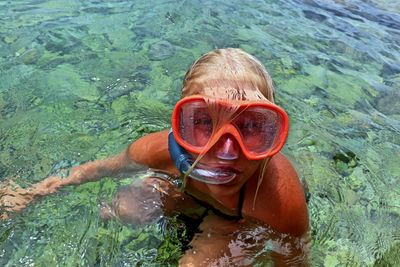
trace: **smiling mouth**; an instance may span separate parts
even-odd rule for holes
[[[224,184],[228,183],[234,179],[236,178],[239,173],[236,169],[228,167],[213,167],[198,163],[189,175],[192,178],[196,180],[210,184]]]

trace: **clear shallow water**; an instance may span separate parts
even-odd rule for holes
[[[28,185],[71,165],[117,153],[131,141],[148,132],[167,128],[173,103],[178,99],[182,77],[190,63],[203,53],[218,47],[240,47],[258,57],[271,73],[277,88],[277,102],[287,110],[291,118],[291,132],[284,151],[295,163],[300,174],[307,180],[312,196],[309,205],[313,236],[312,263],[316,266],[387,266],[399,261],[400,225],[400,164],[400,5],[389,1],[254,1],[244,4],[241,0],[215,4],[210,1],[150,1],[84,1],[1,1],[0,9],[0,180],[15,179],[20,185]],[[130,265],[135,262],[174,265],[180,252],[175,238],[178,227],[169,228],[168,239],[159,224],[144,228],[130,229],[115,222],[103,223],[98,216],[99,202],[110,199],[122,182],[107,180],[64,190],[58,194],[41,199],[13,219],[0,223],[0,265],[12,266],[19,265]]]

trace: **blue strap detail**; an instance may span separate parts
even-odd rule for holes
[[[181,173],[185,173],[190,169],[191,165],[192,157],[188,154],[186,150],[177,143],[174,137],[171,129],[168,136],[168,148],[170,155],[172,159],[175,163],[175,165],[177,168]]]

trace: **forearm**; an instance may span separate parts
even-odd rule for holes
[[[67,178],[68,184],[79,184],[98,180],[104,177],[109,177],[118,178],[125,177],[135,172],[145,170],[147,169],[147,166],[142,165],[135,162],[128,157],[127,150],[125,150],[118,155],[105,159],[101,159],[93,161],[88,162],[78,166],[72,168],[70,174]]]
[[[11,182],[8,184],[0,184],[0,219],[7,218],[8,214],[2,214],[3,210],[6,212],[15,211],[19,211],[26,207],[32,200],[39,196],[44,196],[56,192],[64,186],[71,185],[76,185],[87,182],[99,180],[103,177],[127,177],[133,173],[148,169],[144,164],[138,164],[132,159],[128,157],[128,151],[127,149],[118,155],[110,158],[92,161],[72,168],[67,178],[62,178],[58,176],[50,176],[26,189],[22,188]]]

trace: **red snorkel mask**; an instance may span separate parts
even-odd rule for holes
[[[195,154],[204,154],[214,145],[215,145],[222,136],[227,135],[233,136],[239,145],[244,155],[250,160],[257,160],[264,159],[278,153],[284,144],[288,135],[289,121],[286,112],[278,106],[272,103],[265,101],[247,101],[225,100],[206,97],[199,95],[194,95],[180,100],[175,106],[172,116],[172,131],[176,142],[186,150]]]

